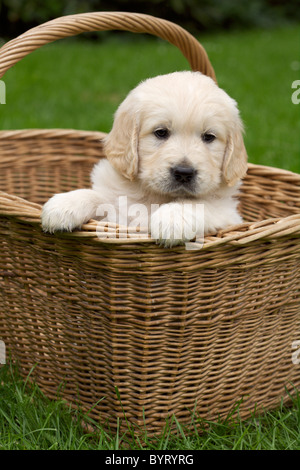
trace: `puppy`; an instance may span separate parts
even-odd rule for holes
[[[139,220],[140,225],[147,227],[152,237],[160,244],[168,247],[184,243],[200,235],[205,235],[242,222],[237,210],[237,198],[239,185],[247,170],[247,156],[242,137],[243,127],[235,101],[210,78],[198,72],[177,72],[147,79],[129,93],[116,112],[113,126],[104,143],[105,159],[101,159],[91,173],[92,189],[81,189],[53,196],[44,206],[42,212],[42,226],[44,231],[52,233],[59,231],[72,231],[91,219],[98,219],[104,215],[100,208],[111,206],[115,209],[113,222],[132,218],[136,204],[145,208]],[[119,196],[126,196],[126,206],[120,207]],[[201,217],[195,208],[200,206],[204,208]]]

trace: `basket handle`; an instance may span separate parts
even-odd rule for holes
[[[214,70],[202,45],[189,33],[184,29],[177,25],[169,21],[144,14],[121,12],[94,12],[88,13],[64,16],[50,21],[31,29],[5,44],[0,50],[0,78],[14,65],[27,55],[44,45],[63,38],[76,35],[85,32],[112,30],[120,30],[129,31],[135,33],[148,33],[159,37],[169,42],[179,48],[190,64],[192,70],[201,72],[211,77],[216,81]]]

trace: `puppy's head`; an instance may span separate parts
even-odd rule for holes
[[[113,126],[105,141],[105,152],[113,167],[130,180],[138,179],[148,190],[174,197],[198,197],[215,191],[222,185],[234,186],[247,172],[247,156],[243,141],[242,133],[243,127],[235,101],[216,85],[214,81],[198,72],[176,72],[146,80],[132,90],[117,110]]]

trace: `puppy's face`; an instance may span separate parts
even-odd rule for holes
[[[138,179],[146,190],[172,197],[200,197],[214,192],[222,185],[233,185],[245,174],[247,167],[247,158],[242,137],[242,125],[235,102],[209,78],[197,72],[178,72],[172,74],[156,77],[143,82],[129,94],[117,111],[113,127],[105,142],[105,151],[113,166],[129,179]]]

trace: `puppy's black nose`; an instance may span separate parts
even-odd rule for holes
[[[176,181],[182,183],[188,183],[192,181],[192,180],[195,176],[197,172],[194,168],[190,167],[180,166],[176,166],[171,170]]]

